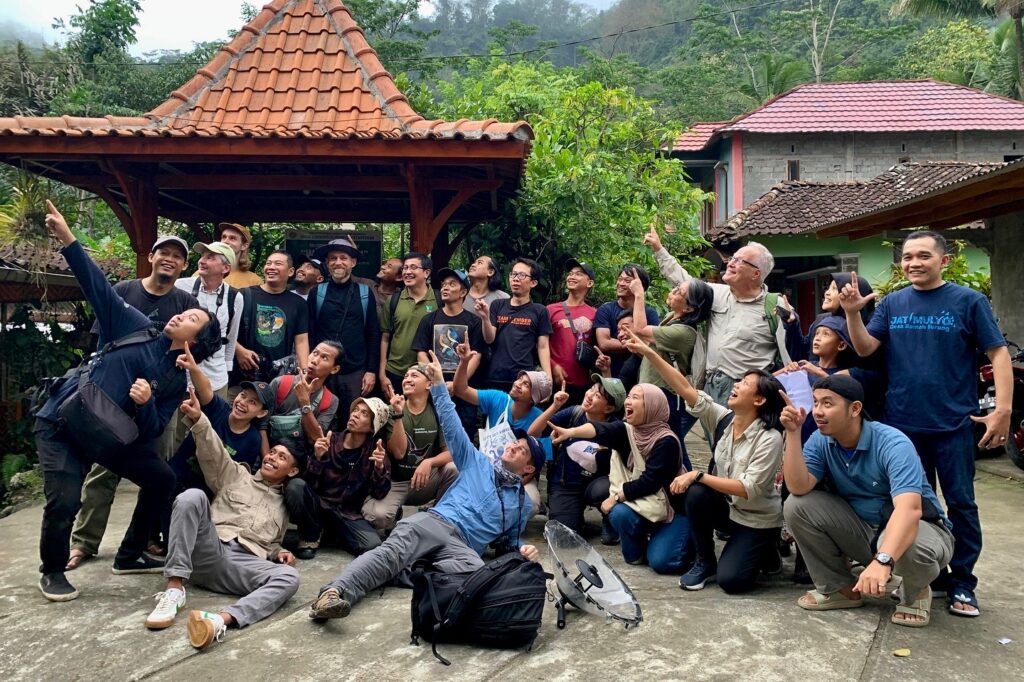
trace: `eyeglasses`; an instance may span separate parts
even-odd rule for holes
[[[759,267],[750,261],[740,257],[734,255],[729,259],[728,263],[742,263],[747,265],[756,270],[760,271]]]
[[[401,268],[403,272],[413,272],[417,270],[425,269],[418,265],[405,265]]]
[[[535,279],[530,273],[517,271],[512,271],[509,276],[511,280],[531,280]]]

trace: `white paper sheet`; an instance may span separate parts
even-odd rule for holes
[[[777,378],[785,389],[790,399],[796,407],[805,409],[809,414],[813,407],[813,396],[807,373],[804,369],[798,371],[779,375]]]

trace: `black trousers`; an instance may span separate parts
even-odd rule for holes
[[[581,532],[584,525],[584,512],[589,505],[597,507],[609,496],[609,480],[607,476],[601,476],[582,484],[573,486],[564,486],[557,480],[549,475],[548,486],[548,496],[549,520],[557,520],[576,532]]]
[[[169,465],[158,456],[156,439],[142,440],[120,449],[102,452],[87,452],[68,431],[55,422],[37,419],[33,429],[44,486],[45,503],[40,538],[41,574],[64,572],[69,557],[71,532],[75,517],[81,506],[81,492],[85,476],[92,465],[98,464],[139,486],[140,490],[132,518],[117,554],[117,562],[134,561],[147,547],[151,529],[158,526],[162,510],[171,504],[175,488],[175,477]]]
[[[341,514],[340,510],[323,504],[314,490],[302,478],[294,478],[288,482],[285,488],[285,501],[290,520],[297,525],[300,540],[304,542],[317,542],[325,531],[333,532],[346,550],[355,556],[381,545],[380,535],[369,522],[363,518],[350,519]]]
[[[691,535],[696,545],[698,557],[707,564],[715,564],[714,529],[731,534],[717,563],[717,582],[724,591],[731,594],[749,591],[755,587],[759,571],[773,556],[781,528],[752,528],[732,521],[729,516],[729,506],[725,495],[697,482],[685,492],[685,509],[690,522]]]

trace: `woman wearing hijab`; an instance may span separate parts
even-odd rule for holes
[[[624,422],[589,422],[573,428],[552,427],[552,443],[557,444],[569,439],[584,439],[614,450],[610,460],[609,496],[601,505],[601,511],[619,534],[623,556],[627,563],[636,565],[648,563],[656,573],[680,573],[686,562],[685,552],[689,536],[689,524],[685,515],[673,507],[669,487],[674,478],[685,469],[681,441],[668,424],[669,412],[668,402],[663,391],[653,384],[639,383],[631,389],[624,402]]]
[[[726,593],[738,593],[752,590],[761,568],[776,570],[781,566],[776,547],[783,521],[781,497],[774,485],[783,454],[783,439],[780,415],[785,403],[782,397],[783,386],[773,376],[761,370],[748,371],[735,385],[727,400],[728,408],[718,405],[705,393],[694,388],[683,375],[635,336],[627,344],[631,351],[640,353],[652,362],[672,387],[686,402],[689,411],[701,421],[707,433],[714,434],[713,464],[709,472],[689,471],[676,477],[669,486],[672,493],[682,495],[697,554],[690,570],[680,578],[680,587],[689,590],[700,590],[709,581],[717,581]],[[715,554],[714,533],[718,529],[730,535],[719,559]]]

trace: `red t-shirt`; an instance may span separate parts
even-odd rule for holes
[[[561,366],[565,373],[567,384],[575,386],[581,386],[590,384],[588,371],[575,361],[575,347],[578,339],[573,334],[562,303],[551,303],[547,307],[553,331],[549,343],[552,366],[557,365]],[[568,306],[575,329],[581,340],[594,344],[593,321],[597,311],[588,304]]]

